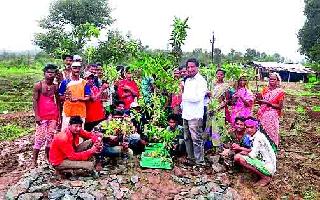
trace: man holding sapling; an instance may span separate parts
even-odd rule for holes
[[[65,79],[61,82],[59,90],[60,99],[65,103],[63,103],[62,122],[62,126],[61,130],[67,129],[70,117],[75,116],[80,116],[84,122],[86,115],[86,102],[90,99],[91,91],[89,86],[86,81],[80,77],[81,63],[77,62],[72,62],[72,69],[70,78]]]
[[[60,119],[59,105],[58,90],[58,85],[54,83],[54,79],[56,74],[58,70],[57,66],[51,64],[47,64],[43,70],[44,72],[44,80],[41,81],[35,84],[33,94],[33,106],[35,114],[36,124],[36,128],[33,155],[33,167],[37,167],[37,161],[40,149],[46,143],[45,153],[48,159],[49,150],[51,142],[56,131],[57,123]]]
[[[189,164],[194,164],[194,162],[198,165],[204,165],[204,139],[203,135],[202,124],[204,112],[204,98],[207,92],[207,83],[205,79],[200,75],[199,70],[199,62],[195,59],[188,59],[186,63],[188,74],[187,78],[184,85],[184,90],[182,96],[182,114],[184,129],[184,136]]]

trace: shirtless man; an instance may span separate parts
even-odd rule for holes
[[[34,147],[33,154],[33,167],[37,167],[37,161],[40,149],[46,142],[45,152],[48,160],[48,156],[51,142],[56,131],[56,128],[60,118],[59,110],[58,85],[53,82],[56,74],[58,70],[58,66],[51,64],[47,64],[43,70],[44,72],[44,80],[39,82],[34,85],[33,96],[33,106],[35,115],[36,127]]]

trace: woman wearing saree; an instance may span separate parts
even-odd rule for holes
[[[232,100],[233,104],[232,107],[231,120],[231,124],[234,125],[236,116],[237,117],[244,117],[246,118],[252,116],[252,111],[254,103],[254,96],[247,86],[247,79],[245,76],[241,76],[237,83],[236,90],[235,94],[232,96]]]
[[[139,98],[139,89],[136,83],[132,78],[132,74],[129,71],[127,67],[125,70],[125,78],[119,81],[117,85],[117,91],[119,100],[124,102],[125,106],[124,104],[125,109],[129,110],[130,108],[131,103],[135,101],[136,98]]]
[[[230,114],[227,106],[229,98],[229,90],[230,88],[228,84],[224,82],[224,77],[225,73],[222,69],[218,69],[216,72],[216,81],[213,85],[213,89],[210,92],[210,98],[208,108],[208,118],[207,118],[205,131],[208,135],[209,136],[213,146],[219,146],[221,141],[220,140],[221,135],[225,132],[226,127],[225,126],[226,122],[230,120]]]
[[[284,90],[280,86],[281,78],[278,73],[271,73],[269,77],[269,85],[263,88],[262,92],[259,94],[257,96],[260,107],[258,111],[258,118],[263,128],[267,135],[274,143],[278,147],[280,141],[279,132],[279,119],[281,115],[281,110],[283,107],[283,103],[285,95]]]

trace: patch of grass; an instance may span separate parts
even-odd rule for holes
[[[1,126],[0,129],[0,141],[11,141],[13,140],[29,134],[33,132],[34,131],[33,129],[29,129],[23,128],[17,125],[7,124],[9,125]]]
[[[31,68],[27,68],[11,67],[9,68],[5,67],[1,67],[0,70],[0,76],[4,76],[17,75],[34,75],[32,74],[42,75],[42,73],[41,69]]]
[[[311,111],[320,112],[320,106],[313,106],[312,109],[313,110]]]
[[[305,97],[314,96],[319,96],[320,98],[320,91],[316,92],[309,91],[299,90],[286,89],[286,93],[293,96],[307,96]]]
[[[25,111],[32,110],[32,97],[33,87],[34,83],[42,79],[43,74],[40,68],[30,68],[12,67],[8,68],[4,67],[0,67],[0,113],[14,112],[19,111]]]
[[[303,199],[306,200],[315,200],[319,198],[319,193],[311,186],[307,188],[303,193]]]
[[[296,107],[296,112],[298,112],[300,114],[305,114],[306,112],[305,108],[303,106],[299,105]]]

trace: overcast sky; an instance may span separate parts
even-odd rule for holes
[[[210,39],[214,30],[216,38],[215,47],[222,49],[224,53],[228,52],[231,48],[244,52],[246,48],[252,48],[269,53],[277,52],[284,56],[296,61],[302,58],[297,51],[299,47],[296,35],[298,31],[303,25],[305,18],[303,14],[304,4],[303,0],[193,0],[110,0],[110,4],[113,9],[112,15],[117,21],[111,26],[118,29],[124,33],[130,32],[136,38],[141,39],[142,43],[152,48],[166,49],[168,45],[168,41],[172,22],[175,15],[182,18],[189,17],[189,24],[190,28],[186,42],[182,49],[186,51],[196,48],[201,48],[210,50]],[[2,27],[0,34],[0,50],[24,50],[35,49],[31,42],[34,33],[39,31],[37,21],[48,13],[48,8],[51,0],[0,0],[0,23]]]

